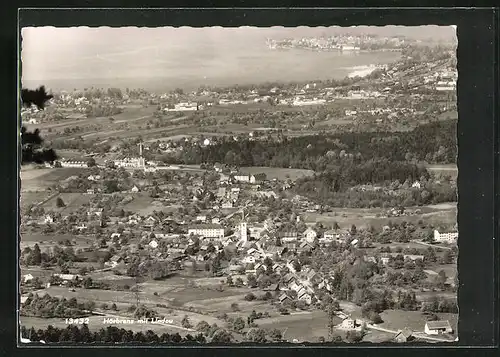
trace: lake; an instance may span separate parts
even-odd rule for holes
[[[43,84],[51,90],[71,90],[75,88],[96,87],[144,88],[150,90],[169,90],[178,87],[188,90],[204,85],[221,86],[270,82],[282,82],[345,78],[356,67],[374,64],[386,64],[397,60],[401,55],[396,52],[381,52],[346,54],[295,49],[287,50],[270,50],[266,44],[266,38],[274,33],[266,30],[218,29],[171,29],[155,30],[127,29],[127,35],[124,29],[83,28],[69,29],[36,29],[23,34],[23,47],[22,60],[23,86],[33,88]],[[43,43],[48,36],[47,31],[57,31],[57,42],[44,47]],[[147,31],[147,35],[141,34],[138,30]]]

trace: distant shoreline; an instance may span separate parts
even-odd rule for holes
[[[218,66],[204,70],[198,69],[194,72],[188,71],[189,67],[178,64],[179,71],[170,70],[155,76],[129,78],[117,76],[108,78],[40,79],[22,80],[23,87],[34,88],[45,85],[48,90],[56,92],[63,91],[83,90],[85,88],[106,88],[115,87],[123,90],[127,88],[134,89],[141,88],[154,92],[164,92],[180,88],[186,91],[197,90],[200,86],[223,87],[228,87],[236,85],[258,85],[263,83],[278,82],[284,83],[313,81],[321,78],[341,80],[347,77],[353,72],[361,68],[366,69],[361,75],[367,73],[367,67],[392,63],[401,57],[396,53],[382,52],[375,52],[371,55],[360,53],[355,53],[336,56],[325,52],[319,58],[313,68],[307,68],[297,67],[302,55],[297,52],[311,52],[309,51],[291,51],[289,55],[269,54],[264,54],[246,59],[238,67]],[[271,67],[262,67],[260,61],[272,63]],[[320,68],[328,63],[332,64],[328,67]],[[283,55],[284,61],[279,60]],[[275,52],[269,50],[265,52]]]

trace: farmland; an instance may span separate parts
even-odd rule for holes
[[[275,317],[259,319],[258,322],[259,326],[266,328],[276,328],[285,333],[285,338],[288,340],[296,339],[300,341],[309,341],[313,342],[317,341],[319,337],[328,337],[328,318],[325,312],[319,310],[311,312],[308,311],[294,312],[289,315],[279,315]],[[342,323],[340,318],[334,318],[334,324]]]
[[[30,191],[44,191],[49,187],[66,179],[72,176],[76,176],[85,171],[85,168],[60,168],[56,170],[52,169],[39,169],[23,168],[20,173],[21,181],[21,192]]]
[[[426,165],[427,170],[431,172],[440,173],[445,175],[449,175],[452,177],[456,178],[458,174],[458,167],[454,164],[442,164],[438,165],[434,164],[435,165],[428,164],[430,165]]]
[[[409,215],[394,217],[384,217],[386,210],[381,208],[360,209],[354,208],[333,208],[334,212],[318,213],[304,213],[304,221],[312,223],[319,222],[329,226],[335,222],[342,226],[349,226],[353,224],[359,227],[368,228],[370,225],[377,229],[381,229],[382,227],[390,222],[396,223],[405,221],[408,222],[416,223],[420,220],[424,219],[435,224],[454,224],[456,221],[457,213],[456,204],[449,204],[440,206],[418,207],[422,212],[421,214]]]
[[[399,330],[407,328],[415,332],[423,332],[426,321],[425,315],[418,311],[410,311],[388,310],[380,314],[384,322],[379,325],[381,327],[393,330]],[[437,316],[442,320],[448,320],[455,331],[456,331],[458,322],[458,314],[440,313]]]
[[[80,193],[59,193],[58,195],[45,202],[42,206],[46,209],[50,209],[55,212],[58,212],[66,214],[77,211],[79,209],[83,206],[89,203],[92,196],[93,195],[89,195]],[[58,198],[62,199],[65,205],[64,207],[57,207],[56,202]]]

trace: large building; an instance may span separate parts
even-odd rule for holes
[[[83,168],[88,166],[86,162],[84,161],[76,161],[66,160],[62,160],[58,163],[60,163],[61,167],[68,167]]]
[[[191,226],[188,230],[188,235],[196,235],[205,238],[223,238],[224,236],[224,229],[221,225],[217,224],[199,224]]]
[[[458,232],[453,232],[441,233],[437,230],[434,230],[434,239],[436,242],[445,243],[456,243],[458,238]]]

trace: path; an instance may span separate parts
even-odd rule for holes
[[[414,241],[414,242],[422,245],[429,246],[434,248],[438,248],[447,250],[451,250],[452,248],[450,247],[440,246],[433,244],[428,243],[421,241]]]

